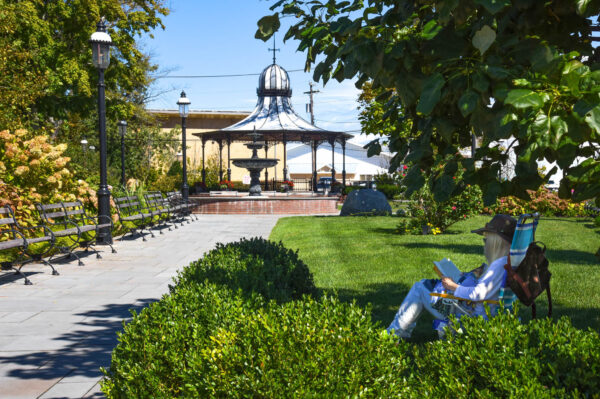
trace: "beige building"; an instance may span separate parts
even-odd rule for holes
[[[192,168],[202,169],[202,140],[194,133],[199,133],[218,130],[232,125],[246,118],[251,112],[219,111],[197,111],[191,110],[186,120],[187,157]],[[151,114],[157,117],[161,123],[161,129],[168,131],[181,125],[181,119],[178,110],[148,110]],[[275,178],[279,180],[283,180],[283,145],[279,143],[274,147],[269,145],[268,152],[268,157],[281,159],[276,167],[268,169],[269,180]],[[243,143],[238,142],[232,143],[229,153],[230,158],[251,158],[251,150],[247,149]],[[211,158],[219,159],[219,143],[210,140],[205,142],[205,156],[207,160]],[[230,163],[232,181],[243,181],[245,177],[249,178],[248,170],[239,168]],[[227,141],[222,141],[222,160],[223,178],[227,179],[228,159],[228,148]],[[259,157],[266,157],[264,149],[259,151]],[[263,171],[261,178],[265,175]]]

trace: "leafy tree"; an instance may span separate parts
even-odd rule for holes
[[[378,138],[368,145],[368,157],[380,153],[381,149],[381,144],[388,145],[399,137],[407,137],[411,132],[411,122],[407,119],[392,122],[386,113],[387,112],[386,101],[381,101],[381,96],[385,97],[388,91],[384,88],[374,89],[370,80],[363,84],[361,93],[358,98],[359,106],[359,120],[361,124],[362,133],[380,136],[381,139]]]
[[[298,50],[306,52],[306,69],[315,65],[313,79],[327,82],[331,77],[338,80],[355,79],[357,87],[372,79],[374,89],[385,88],[385,118],[396,124],[406,118],[412,122],[412,133],[406,137],[393,133],[389,148],[396,152],[391,169],[403,162],[412,163],[406,179],[409,194],[422,187],[427,173],[432,171],[428,182],[436,200],[443,201],[462,192],[468,183],[479,185],[483,190],[485,204],[491,204],[499,195],[513,195],[526,198],[528,189],[536,189],[548,180],[554,169],[541,178],[537,172],[537,160],[556,161],[565,174],[558,193],[564,198],[571,197],[577,201],[598,196],[600,191],[600,74],[597,54],[592,44],[592,19],[600,13],[600,2],[588,0],[557,0],[544,2],[533,0],[443,0],[435,1],[355,0],[351,1],[319,0],[279,0],[270,8],[278,12],[260,19],[256,36],[266,41],[280,26],[280,16],[296,18],[284,37],[300,40]],[[516,153],[515,178],[502,182],[498,175],[511,150]],[[473,159],[463,157],[458,150],[470,146],[472,133],[482,142]],[[464,169],[463,180],[457,181],[451,178],[458,169]],[[508,144],[501,149],[497,142],[508,139]]]
[[[42,127],[52,121],[55,128],[74,114],[87,115],[97,108],[96,89],[98,74],[92,63],[89,39],[101,17],[106,17],[108,29],[114,44],[111,54],[111,65],[106,71],[107,116],[111,119],[130,119],[140,111],[151,79],[149,73],[157,68],[136,45],[136,37],[157,27],[164,27],[159,16],[168,14],[168,9],[163,6],[164,0],[61,0],[51,1],[29,0],[0,0],[0,24],[2,32],[0,43],[0,54],[8,54],[9,58],[0,58],[0,71],[2,90],[0,108],[10,107],[12,102],[19,101],[20,118]],[[9,94],[18,94],[24,85],[26,89],[24,98],[18,100]]]

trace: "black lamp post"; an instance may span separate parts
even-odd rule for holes
[[[92,57],[94,65],[99,70],[98,97],[99,122],[100,162],[100,184],[97,192],[98,200],[98,215],[99,223],[106,223],[110,218],[110,193],[107,182],[107,147],[106,122],[104,71],[109,66],[110,60],[110,47],[112,43],[111,36],[106,32],[106,28],[103,17],[97,25],[97,31],[93,33],[89,41],[92,47]],[[112,243],[111,227],[100,228],[96,238],[97,244],[104,245]]]
[[[188,199],[189,189],[187,181],[187,168],[186,145],[186,119],[189,113],[189,107],[191,103],[183,90],[177,103],[179,107],[179,112],[182,119],[182,156],[183,170],[182,195],[183,201],[187,202]]]
[[[124,189],[125,185],[125,143],[124,139],[126,134],[127,125],[127,121],[122,120],[117,123],[120,136],[121,140],[121,185]]]

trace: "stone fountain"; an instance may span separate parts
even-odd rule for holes
[[[261,197],[260,174],[263,169],[275,166],[279,160],[275,158],[259,158],[257,154],[258,150],[264,147],[264,142],[258,142],[257,139],[263,136],[259,133],[254,132],[250,135],[253,139],[252,143],[246,144],[246,147],[252,150],[252,158],[236,158],[231,160],[235,166],[247,169],[250,173],[251,180],[250,185],[249,196],[257,197]]]

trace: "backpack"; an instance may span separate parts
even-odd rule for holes
[[[548,317],[552,316],[552,305],[550,287],[550,282],[551,274],[548,268],[549,263],[545,256],[546,247],[543,243],[539,243],[543,246],[538,245],[538,242],[532,242],[527,249],[526,254],[519,266],[514,271],[510,263],[510,256],[508,262],[505,266],[506,274],[506,283],[524,306],[531,306],[532,310],[532,317],[536,318],[536,311],[535,300],[543,291],[547,291],[548,305]]]

